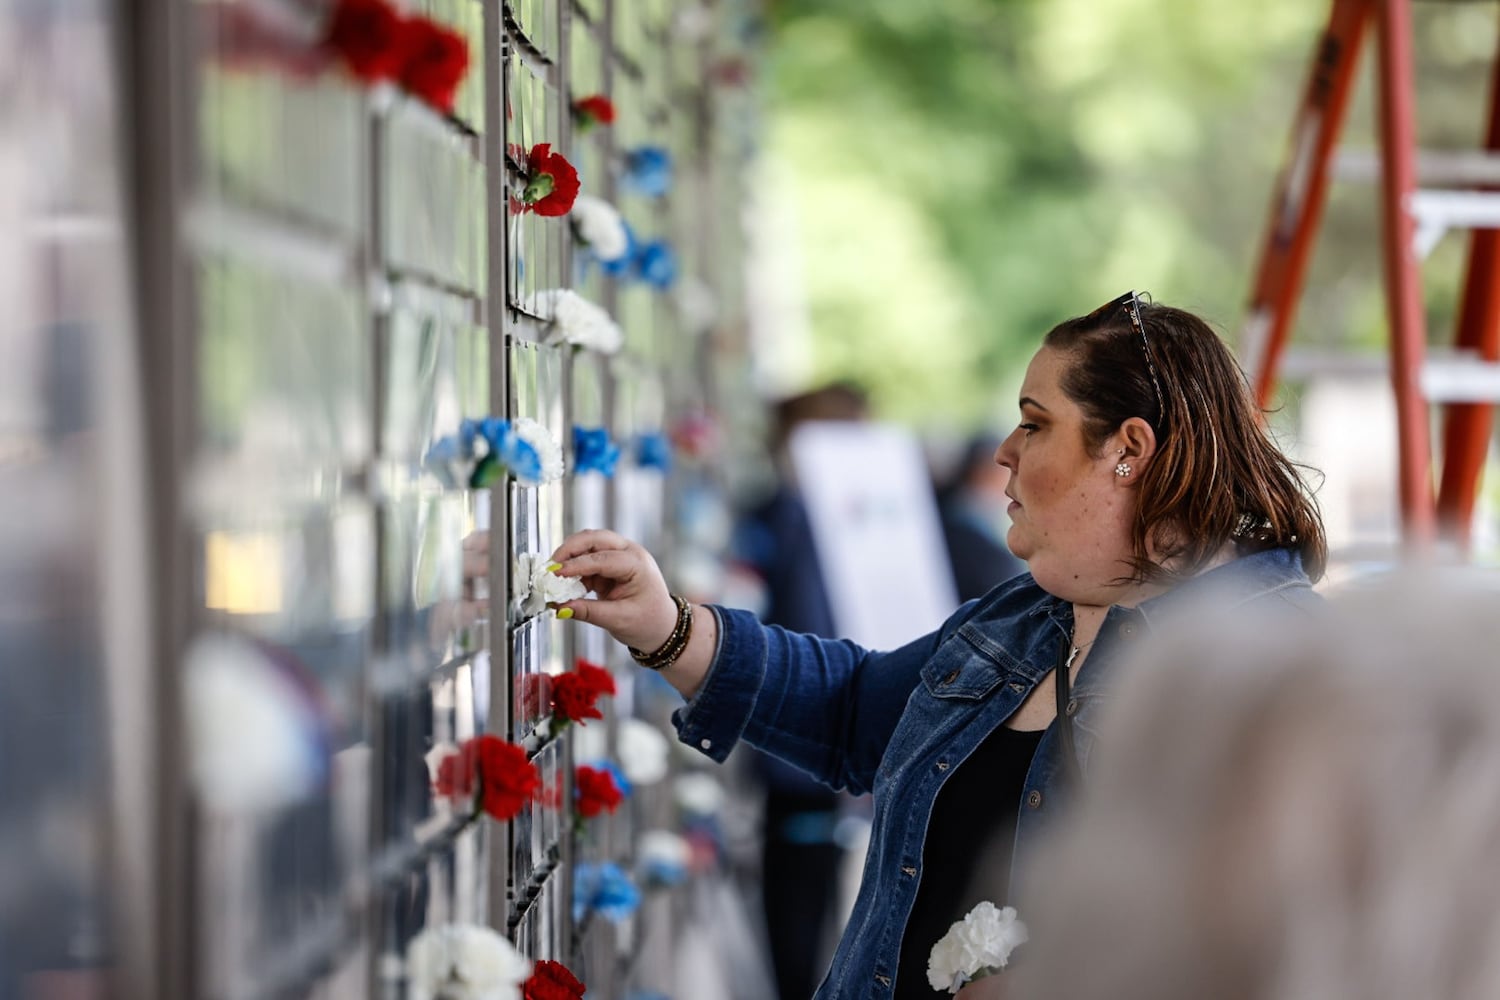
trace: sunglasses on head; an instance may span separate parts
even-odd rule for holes
[[[1158,411],[1164,420],[1166,414],[1163,394],[1155,366],[1152,351],[1140,313],[1141,296],[1135,291],[1131,290],[1108,302],[1092,312],[1087,318],[1096,319],[1108,316],[1121,307],[1125,309],[1133,329],[1140,339],[1148,370],[1158,402]]]

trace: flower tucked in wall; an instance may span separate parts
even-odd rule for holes
[[[626,152],[622,179],[627,189],[646,196],[658,197],[667,193],[671,188],[673,172],[672,157],[666,149],[654,146],[642,146]]]
[[[539,554],[521,553],[517,557],[512,578],[514,596],[523,615],[530,616],[541,614],[551,607],[584,597],[588,591],[577,578],[558,576],[555,571],[559,564],[549,562],[548,557]]]
[[[406,17],[388,0],[336,0],[324,31],[323,48],[333,53],[355,79],[368,86],[388,80],[440,111],[451,115],[458,90],[468,71],[470,55],[466,37],[452,27],[420,15]]]
[[[678,776],[674,783],[674,796],[678,805],[689,817],[710,818],[716,815],[722,806],[725,798],[725,792],[720,782],[711,775],[702,771],[692,771]]]
[[[675,253],[669,244],[661,240],[654,240],[641,245],[634,253],[634,270],[639,279],[659,290],[669,290],[677,279],[678,265]]]
[[[668,431],[668,436],[675,451],[695,459],[702,459],[716,453],[721,445],[720,429],[716,418],[711,412],[699,410],[686,413],[674,421]]]
[[[571,106],[572,115],[577,131],[581,134],[587,132],[596,125],[609,125],[614,123],[616,116],[615,107],[609,98],[601,94],[595,94],[575,100]]]
[[[581,725],[591,719],[602,719],[603,715],[597,704],[601,697],[616,694],[616,689],[612,675],[606,670],[579,658],[575,665],[575,670],[553,676],[550,691],[552,714],[551,735],[556,736],[570,723],[576,722]]]
[[[536,962],[533,974],[522,987],[524,1000],[581,1000],[586,991],[586,985],[575,977],[565,965],[553,960],[541,960]]]
[[[569,215],[580,192],[580,182],[576,168],[561,154],[553,151],[550,143],[538,143],[531,148],[525,159],[525,183],[519,199],[519,208],[512,211],[533,212],[541,216],[554,217]]]
[[[575,922],[581,923],[594,912],[612,922],[621,922],[633,915],[640,903],[640,892],[628,874],[613,862],[594,863],[578,862],[574,869],[573,914]]]
[[[570,223],[576,242],[600,262],[615,262],[628,257],[630,250],[630,240],[626,225],[618,210],[602,199],[589,195],[579,195],[575,200],[570,216]]]
[[[657,727],[641,719],[628,717],[620,720],[618,735],[618,754],[621,768],[626,779],[634,785],[652,785],[665,778],[669,766],[670,746],[666,738]]]
[[[575,768],[574,781],[574,805],[577,815],[582,818],[594,818],[602,812],[613,813],[624,800],[626,792],[617,785],[613,772],[605,768],[597,768],[586,765],[580,765]]]
[[[680,884],[686,880],[692,858],[691,848],[684,838],[670,831],[658,829],[643,833],[637,843],[637,859],[636,868],[642,885],[647,888],[671,887]]]
[[[397,77],[399,84],[407,91],[442,112],[452,114],[457,92],[467,72],[470,58],[467,40],[462,34],[438,22],[422,17],[413,17],[405,21],[403,45],[404,51]]]
[[[474,797],[476,813],[481,811],[501,821],[513,819],[540,790],[542,785],[539,771],[529,759],[524,749],[493,735],[484,734],[446,751],[438,762],[434,790],[437,795],[448,798]]]
[[[591,349],[607,355],[617,352],[623,341],[623,331],[604,309],[570,289],[550,289],[537,292],[527,298],[525,306],[529,313],[552,320],[544,340],[549,343],[567,343],[579,349]]]
[[[386,0],[339,0],[335,4],[327,26],[325,43],[340,59],[350,74],[363,83],[369,84],[394,79],[401,70],[405,47],[403,32],[406,26],[401,14]]]
[[[638,435],[635,440],[635,458],[637,466],[644,469],[652,469],[665,473],[670,471],[672,464],[672,446],[667,436],[660,432],[645,432]]]
[[[476,443],[482,440],[487,448],[470,478],[471,489],[493,486],[508,471],[521,485],[534,486],[556,481],[564,474],[561,446],[541,424],[529,418],[521,418],[513,422],[492,418],[477,421],[465,421],[460,431],[461,439]]]
[[[620,448],[610,440],[607,429],[575,426],[573,430],[574,468],[576,474],[597,473],[607,478],[613,476],[620,453]]]
[[[406,952],[407,1000],[522,1000],[522,983],[533,975],[533,964],[504,937],[488,927],[458,924],[425,928],[408,943]]]

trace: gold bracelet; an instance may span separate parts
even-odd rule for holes
[[[627,647],[632,657],[639,664],[652,670],[661,670],[673,664],[684,652],[690,639],[693,621],[692,605],[684,598],[677,595],[672,596],[678,612],[673,631],[662,645],[654,651],[647,653],[633,647]]]

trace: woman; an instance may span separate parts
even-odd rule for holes
[[[612,532],[586,531],[568,538],[553,556],[563,575],[580,577],[599,599],[569,602],[566,613],[607,629],[648,666],[656,667],[690,701],[675,718],[682,740],[721,762],[740,738],[793,763],[831,785],[875,794],[874,827],[858,901],[818,999],[934,997],[925,975],[930,948],[976,901],[1010,898],[1009,873],[1024,873],[1027,854],[1075,772],[1086,771],[1110,663],[1140,635],[1205,602],[1291,607],[1309,603],[1326,558],[1324,538],[1315,507],[1294,467],[1266,437],[1236,361],[1203,321],[1182,310],[1146,303],[1131,292],[1051,331],[1028,367],[1020,397],[1021,423],[998,449],[996,460],[1011,471],[1008,545],[1030,570],[962,608],[939,631],[882,654],[761,626],[747,613],[672,599],[650,554]]]

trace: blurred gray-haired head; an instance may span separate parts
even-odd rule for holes
[[[1080,1000],[1463,1000],[1500,997],[1500,579],[1475,575],[1416,578],[1352,589],[1331,600],[1326,616],[1295,623],[1246,619],[1206,624],[1154,646],[1127,668],[1075,811],[1040,856],[1019,906],[1033,942],[1017,953],[1012,995]]]

